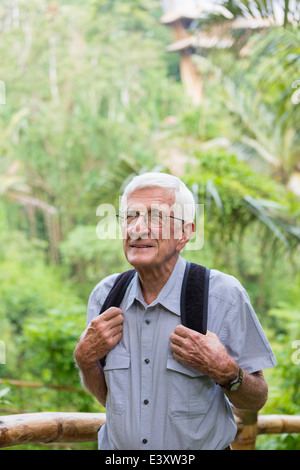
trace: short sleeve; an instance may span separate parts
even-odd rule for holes
[[[89,298],[87,310],[87,326],[94,318],[99,315],[102,306],[104,302],[118,275],[118,273],[109,276],[105,278],[97,284],[91,293]]]
[[[243,368],[250,373],[276,366],[276,360],[273,351],[254,310],[252,306],[248,295],[241,285],[239,294],[235,296],[235,301],[231,306],[227,313],[221,333],[220,339],[226,348],[231,357],[237,362],[239,366]]]

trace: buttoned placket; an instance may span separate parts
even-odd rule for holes
[[[146,307],[144,314],[141,329],[141,405],[140,403],[141,410],[140,433],[140,437],[141,449],[148,449],[151,441],[151,427],[152,405],[153,407],[152,398],[152,351],[154,328],[154,322],[151,318],[151,307]]]

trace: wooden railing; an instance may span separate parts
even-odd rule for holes
[[[71,413],[49,412],[42,412],[40,413],[31,413],[0,416],[0,448],[6,448],[22,444],[37,443],[41,444],[60,443],[92,442],[97,440],[97,431],[101,425],[105,423],[105,413]],[[257,414],[239,410],[234,410],[238,429],[236,438],[232,446],[234,450],[254,450],[257,435],[264,434],[300,433],[300,416],[284,415],[262,415],[257,418]]]
[[[101,425],[105,423],[105,413],[77,413],[42,412],[36,413],[17,414],[5,416],[0,416],[0,448],[9,447],[22,444],[35,443],[44,443],[42,444],[55,443],[91,442],[97,440],[97,431]]]
[[[238,431],[235,440],[232,444],[232,448],[235,450],[255,450],[255,443],[258,435],[267,434],[279,434],[288,433],[286,434],[300,433],[300,416],[296,415],[258,415],[252,412],[242,410],[234,409],[235,420],[236,420]]]

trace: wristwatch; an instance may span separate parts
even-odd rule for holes
[[[243,379],[244,373],[242,368],[239,368],[239,373],[236,379],[235,379],[227,384],[223,385],[219,384],[221,387],[227,390],[232,391],[237,391],[240,387],[242,383]]]

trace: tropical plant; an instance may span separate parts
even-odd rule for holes
[[[0,392],[0,405],[6,404],[5,405],[11,404],[10,403],[6,398],[3,398],[7,396],[10,391],[10,388],[8,387],[1,387]]]
[[[0,196],[9,203],[15,202],[20,206],[25,208],[28,217],[29,227],[29,235],[31,239],[42,238],[46,235],[49,245],[49,259],[54,263],[58,263],[59,224],[57,211],[55,207],[44,200],[35,196],[35,193],[42,193],[49,199],[52,195],[50,191],[40,179],[37,179],[28,184],[25,177],[23,176],[24,166],[19,161],[15,160],[0,176]],[[43,229],[38,228],[38,221],[37,210],[43,215]]]
[[[233,21],[237,19],[253,19],[257,20],[262,19],[269,20],[264,24],[267,25],[273,23],[273,24],[282,25],[286,27],[290,24],[298,23],[300,19],[300,10],[298,2],[295,2],[291,0],[286,0],[279,2],[275,0],[213,0],[211,8],[207,9],[201,20],[201,24],[207,24],[226,23],[230,26]],[[248,22],[241,23],[246,29],[247,27],[256,29],[256,26],[264,25],[263,23]]]
[[[196,56],[195,61],[203,73],[214,73],[216,94],[210,94],[209,100],[217,99],[221,100],[225,108],[228,118],[232,123],[232,127],[227,127],[227,134],[219,137],[224,137],[222,144],[234,151],[242,158],[266,171],[282,182],[297,194],[299,190],[291,183],[299,173],[299,162],[298,157],[300,145],[299,136],[297,130],[300,118],[300,107],[293,102],[293,84],[297,83],[298,72],[297,59],[299,52],[298,32],[283,29],[271,31],[263,38],[257,37],[253,44],[249,55],[234,65],[232,56],[228,53],[225,57],[220,58],[220,54],[212,54],[207,58]],[[282,60],[282,49],[284,49],[284,60]],[[215,143],[220,146],[219,138]]]
[[[294,207],[299,209],[296,198],[289,198],[284,189],[269,178],[258,174],[252,170],[243,162],[239,161],[234,154],[229,154],[223,151],[210,151],[195,154],[199,160],[199,170],[194,172],[187,179],[189,185],[197,190],[199,202],[206,202],[207,221],[211,226],[212,236],[214,236],[214,226],[223,227],[216,235],[226,242],[233,239],[240,234],[253,222],[258,222],[264,226],[269,233],[268,241],[272,244],[270,235],[281,242],[287,249],[298,244],[300,240],[300,228],[294,223]]]

